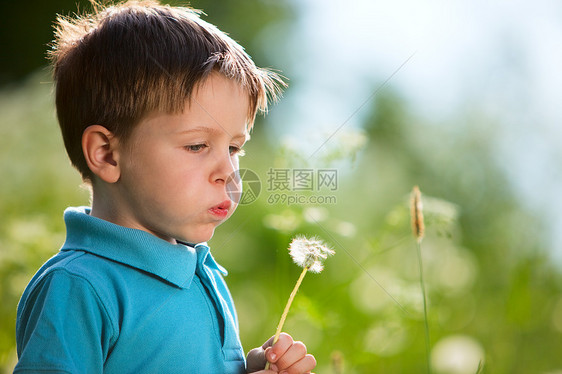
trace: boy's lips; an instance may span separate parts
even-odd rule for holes
[[[231,200],[224,200],[224,201],[209,209],[208,211],[214,216],[218,218],[223,219],[227,217],[230,208],[232,204]]]

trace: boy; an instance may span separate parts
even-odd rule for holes
[[[16,334],[19,361],[14,372],[87,373],[239,373],[263,370],[267,359],[272,364],[270,372],[305,373],[315,368],[315,359],[306,353],[306,347],[286,334],[271,348],[271,340],[250,352],[245,360],[239,338],[236,313],[224,279],[225,270],[214,261],[206,244],[217,226],[230,217],[237,205],[229,199],[225,186],[229,177],[238,169],[238,156],[252,126],[257,111],[266,110],[268,94],[274,99],[282,82],[275,74],[258,68],[238,44],[211,25],[201,20],[193,10],[159,5],[152,1],[130,1],[107,8],[94,4],[95,14],[75,19],[59,19],[51,55],[54,69],[57,114],[67,153],[92,190],[91,208],[70,208],[65,211],[67,238],[59,253],[49,260],[31,280],[18,305]]]

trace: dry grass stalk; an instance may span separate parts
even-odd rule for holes
[[[418,242],[421,242],[424,236],[424,230],[425,232],[423,213],[423,207],[421,199],[421,194],[420,190],[418,186],[414,186],[412,191],[411,198],[411,208],[412,228],[414,236]]]
[[[424,317],[425,333],[426,357],[427,373],[431,374],[430,355],[430,343],[429,328],[427,308],[427,299],[425,287],[421,249],[421,244],[424,234],[425,229],[423,215],[423,207],[421,199],[421,193],[418,186],[414,186],[411,195],[411,214],[413,234],[416,239],[420,281],[420,287],[422,292]]]

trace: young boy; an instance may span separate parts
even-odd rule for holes
[[[273,364],[268,372],[307,373],[315,367],[315,359],[306,353],[306,347],[285,334],[271,347],[272,339],[250,352],[245,360],[240,341],[235,309],[224,279],[225,270],[215,262],[206,243],[212,236],[216,227],[231,216],[237,205],[227,195],[226,181],[238,168],[238,156],[252,126],[257,111],[265,111],[268,95],[275,97],[282,82],[273,73],[257,68],[240,46],[213,26],[201,20],[193,10],[159,5],[152,1],[131,1],[108,8],[96,5],[94,14],[74,19],[59,19],[52,52],[57,112],[65,146],[71,161],[92,189],[91,208],[68,208],[64,214],[68,237],[59,253],[49,260],[31,280],[18,305],[16,335],[19,360],[14,372],[85,373],[238,373],[262,371],[267,360]]]

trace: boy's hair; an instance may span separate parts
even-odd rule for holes
[[[55,83],[57,114],[65,146],[71,162],[79,171],[85,181],[93,181],[93,175],[86,163],[81,146],[82,134],[88,126],[96,124],[104,126],[125,143],[135,125],[150,112],[180,113],[196,87],[204,81],[212,71],[217,71],[236,81],[248,92],[250,99],[248,118],[248,130],[252,127],[257,111],[267,111],[268,99],[275,100],[285,85],[278,75],[268,70],[258,68],[241,46],[214,26],[200,19],[198,11],[190,8],[161,5],[152,0],[131,0],[114,6],[103,6],[93,0],[94,13],[73,18],[58,16],[55,28],[55,36],[50,53]]]

